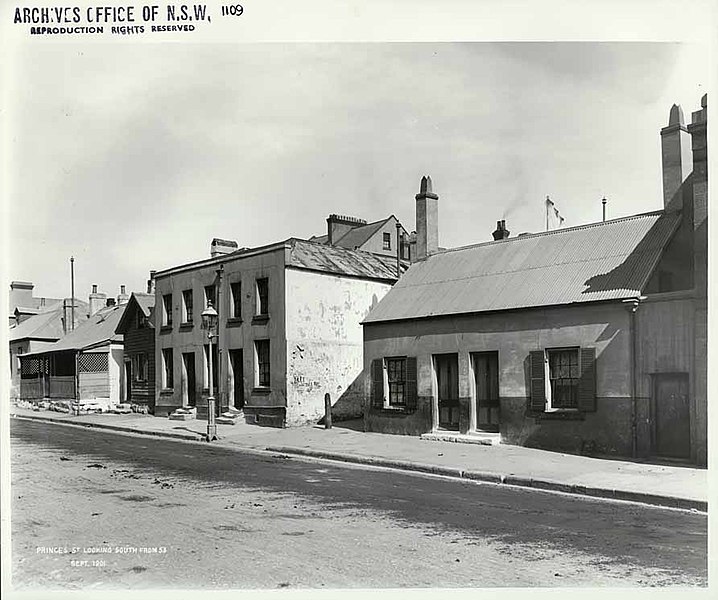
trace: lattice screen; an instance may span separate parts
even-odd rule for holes
[[[22,359],[21,357],[21,376],[26,376],[37,375],[40,371],[40,361],[36,358],[30,358]]]
[[[104,353],[89,353],[87,354],[80,354],[78,362],[78,368],[79,372],[104,372],[108,371],[108,354]]]

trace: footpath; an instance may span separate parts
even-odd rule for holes
[[[212,445],[239,450],[262,451],[433,474],[503,485],[509,485],[609,499],[624,500],[660,506],[707,512],[709,490],[707,470],[685,466],[663,465],[581,456],[506,445],[491,446],[424,440],[415,437],[362,432],[360,422],[338,422],[329,431],[319,426],[281,429],[244,424],[218,425],[218,439]],[[21,418],[130,433],[196,441],[204,440],[207,423],[200,420],[178,421],[134,413],[76,415],[11,407],[11,417]]]

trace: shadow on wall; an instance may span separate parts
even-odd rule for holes
[[[338,398],[338,400],[333,394],[331,398],[332,404],[332,421],[345,421],[363,418],[364,388],[367,374],[363,370]],[[317,422],[324,425],[324,416]]]

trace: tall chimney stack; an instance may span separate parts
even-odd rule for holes
[[[149,278],[147,281],[147,293],[150,294],[154,294],[155,290],[155,278],[156,270],[151,270],[149,274]]]
[[[682,184],[693,169],[693,161],[691,153],[691,143],[690,136],[684,122],[683,112],[679,105],[674,104],[671,108],[669,118],[669,124],[661,130],[663,185],[664,209],[668,211],[682,210],[682,195],[678,192]]]
[[[92,291],[89,296],[89,316],[93,315],[99,310],[105,306],[107,297],[105,293],[99,293],[97,290],[98,286],[94,283],[92,286]]]
[[[497,226],[496,230],[492,233],[493,239],[496,241],[508,238],[510,233],[506,228],[505,224],[505,220],[497,220]]]
[[[432,182],[430,176],[425,176],[421,178],[420,191],[415,197],[416,201],[416,260],[422,260],[438,251],[438,195],[432,192]]]
[[[126,286],[121,284],[120,289],[120,293],[117,297],[117,304],[120,305],[127,303],[129,299],[129,295],[126,292]]]

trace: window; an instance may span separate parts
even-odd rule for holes
[[[241,282],[233,282],[230,287],[231,297],[231,318],[237,319],[241,319]]]
[[[139,329],[145,328],[147,325],[147,320],[141,310],[137,310],[136,313],[136,327]]]
[[[549,382],[549,406],[554,409],[573,409],[578,408],[578,392],[580,376],[579,363],[579,348],[572,349],[548,350]]]
[[[138,354],[132,356],[132,361],[133,379],[139,382],[143,382],[147,380],[148,370],[148,362],[146,354]]]
[[[406,358],[387,358],[386,365],[388,389],[388,400],[389,406],[404,406],[406,403]]]
[[[268,315],[268,278],[259,278],[256,280],[257,296],[256,314],[262,316]]]
[[[163,296],[163,317],[162,326],[172,327],[172,294],[168,294]]]
[[[185,290],[182,292],[183,300],[183,323],[193,323],[193,294],[191,289],[189,290]]]
[[[214,285],[204,286],[205,302],[205,307],[207,307],[211,301],[212,306],[219,312],[219,309],[217,305],[216,298],[216,286]]]
[[[255,364],[256,368],[255,373],[255,387],[270,387],[270,349],[269,340],[255,340]]]
[[[162,349],[163,369],[163,388],[168,389],[173,388],[173,352],[172,348]]]
[[[19,375],[21,372],[21,356],[24,352],[23,348],[17,348],[16,352],[17,368],[17,374]]]
[[[383,249],[386,250],[391,250],[391,233],[387,232],[383,232]]]

